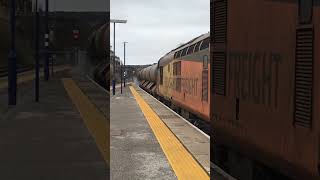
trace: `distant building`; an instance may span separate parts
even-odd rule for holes
[[[113,59],[114,55],[114,53],[111,49],[110,51],[110,60],[111,60],[110,64],[113,64],[114,63]],[[115,56],[116,66],[118,67],[120,64],[120,58],[117,56]]]
[[[31,14],[32,12],[32,0],[16,0],[16,11],[18,16],[26,16]],[[0,6],[2,9],[7,11],[8,13],[10,6],[10,0],[0,0]]]
[[[110,2],[106,0],[49,0],[49,11],[52,12],[110,12]],[[45,0],[38,0],[39,4],[43,6],[44,7]],[[33,0],[33,4],[35,1],[36,0]]]

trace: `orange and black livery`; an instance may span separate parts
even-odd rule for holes
[[[319,111],[320,105],[320,49],[320,0],[211,0],[211,81],[210,117],[212,126],[211,147],[211,153],[212,161],[238,179],[274,179],[281,176],[290,178],[305,179],[320,179],[320,115]]]

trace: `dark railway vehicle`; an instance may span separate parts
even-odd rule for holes
[[[211,149],[212,161],[233,176],[241,180],[290,178],[295,179],[320,179],[320,110],[320,73],[318,69],[320,65],[320,0],[211,0],[211,62],[212,77],[211,108],[212,136]]]
[[[109,38],[109,24],[104,24],[99,28],[95,31],[94,31],[89,39],[89,44],[88,51],[92,61],[91,63],[95,66],[93,74],[94,80],[100,85],[106,89],[109,90],[110,78],[110,65]]]
[[[209,33],[205,34],[193,39],[168,53],[159,60],[158,63],[143,69],[139,72],[140,86],[141,87],[175,109],[179,110],[184,117],[197,116],[204,120],[209,121],[209,89],[210,85],[209,74],[210,70],[209,53],[209,48],[210,40]]]
[[[156,95],[156,89],[157,73],[157,69],[158,65],[156,64],[153,65],[148,67],[142,70],[140,75],[139,75],[141,82],[141,87],[148,92],[153,95]]]

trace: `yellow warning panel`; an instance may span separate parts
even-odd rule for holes
[[[208,174],[187,150],[160,118],[144,100],[131,85],[130,88],[131,91],[142,111],[149,124],[155,135],[170,164],[176,175],[178,179],[197,180],[209,180],[210,178]]]
[[[110,130],[110,125],[107,119],[96,107],[81,90],[71,78],[62,79],[65,88],[70,98],[78,110],[85,124],[90,132],[96,143],[107,165],[110,165]]]

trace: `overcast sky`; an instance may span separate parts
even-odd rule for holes
[[[210,0],[127,0],[111,0],[110,5],[111,19],[124,19],[128,20],[127,24],[116,24],[116,53],[123,61],[123,42],[128,41],[127,47],[126,64],[149,64],[157,62],[162,56],[182,43],[186,42],[202,34],[209,32],[210,28]],[[110,38],[113,51],[113,24],[110,24]]]

